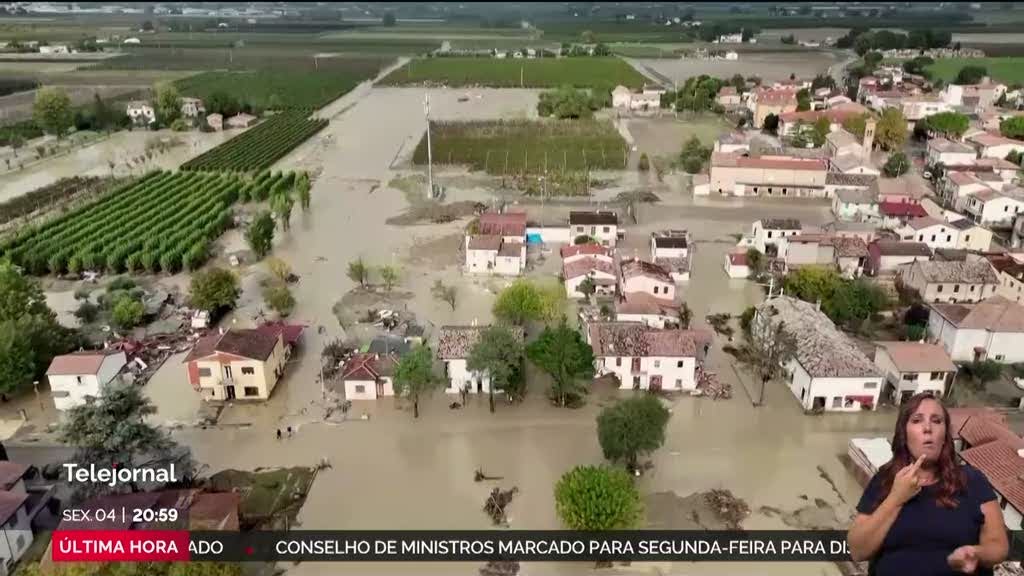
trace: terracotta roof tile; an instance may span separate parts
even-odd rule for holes
[[[895,366],[901,372],[954,372],[956,368],[946,351],[940,345],[920,342],[912,342],[893,341],[889,342],[875,342],[879,347],[885,350]]]
[[[437,354],[440,359],[466,359],[473,347],[479,339],[481,334],[489,326],[443,326],[439,333]],[[516,327],[511,329],[514,337],[523,340],[525,335],[522,328]]]
[[[593,322],[590,326],[591,343],[595,356],[603,357],[614,356],[623,356],[646,357],[650,356],[673,357],[695,357],[697,349],[696,332],[687,330],[662,330],[651,328],[639,322]]]
[[[94,375],[98,373],[104,361],[108,356],[120,353],[116,350],[101,350],[99,351],[81,351],[54,357],[45,374],[50,375]]]

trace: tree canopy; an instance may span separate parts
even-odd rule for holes
[[[897,108],[889,108],[884,110],[877,124],[875,135],[875,140],[882,149],[891,151],[900,149],[905,144],[907,137],[907,122],[901,110]]]
[[[685,171],[691,174],[699,173],[703,168],[704,164],[710,159],[711,153],[711,148],[704,146],[697,136],[692,136],[684,144],[679,156],[679,161]]]
[[[182,99],[176,87],[171,82],[161,82],[156,85],[155,90],[156,99],[155,110],[158,122],[164,126],[170,126],[173,122],[181,117],[181,109]]]
[[[889,304],[888,299],[881,287],[869,280],[862,278],[852,280],[844,278],[835,271],[826,267],[803,267],[788,274],[783,282],[786,293],[811,303],[821,302],[821,309],[834,323],[856,329],[858,324],[886,308]]]
[[[34,121],[43,131],[60,137],[66,134],[73,125],[74,121],[74,114],[71,101],[66,92],[58,88],[46,87],[37,91],[34,103],[33,114]]]
[[[538,114],[543,117],[553,116],[560,119],[570,119],[591,118],[593,109],[596,109],[595,103],[588,92],[567,85],[554,90],[545,91],[540,94],[537,106]]]
[[[274,218],[270,211],[261,211],[250,224],[247,229],[245,235],[250,247],[259,259],[270,253],[274,234]]]
[[[496,325],[485,329],[471,351],[467,363],[469,370],[488,373],[490,380],[489,409],[494,412],[494,391],[503,391],[514,400],[520,400],[525,393],[525,379],[522,372],[524,353],[524,346],[521,340],[507,327]]]
[[[931,132],[945,136],[949,138],[959,139],[969,129],[969,119],[966,115],[956,112],[949,111],[936,114],[927,117],[923,119],[925,129]]]
[[[414,418],[418,418],[418,404],[421,397],[433,391],[443,383],[433,371],[433,355],[430,347],[422,344],[416,346],[405,356],[401,360],[396,367],[393,379],[393,386],[396,395],[409,399],[413,402],[414,412]]]
[[[977,84],[981,82],[983,78],[987,76],[988,72],[986,66],[976,65],[966,65],[961,68],[953,83],[959,85]]]
[[[524,279],[519,279],[502,291],[493,305],[493,313],[499,321],[521,326],[530,321],[550,321],[562,313],[562,307],[564,303],[564,289],[558,285],[550,285],[540,286]]]
[[[630,471],[637,469],[638,455],[656,450],[665,442],[665,430],[670,414],[657,397],[649,394],[623,400],[602,410],[597,419],[598,437],[605,458],[613,462],[624,462]]]
[[[903,152],[896,152],[891,154],[884,165],[882,171],[886,176],[895,178],[908,172],[910,167],[910,162]]]
[[[190,303],[195,308],[208,311],[215,314],[234,307],[239,295],[239,281],[237,277],[231,270],[215,267],[203,271],[199,271],[193,274],[190,287]]]
[[[549,374],[552,379],[551,398],[561,406],[567,406],[577,401],[588,392],[588,383],[583,382],[594,377],[594,356],[591,346],[587,344],[580,332],[570,327],[564,317],[561,323],[556,327],[547,326],[537,339],[527,346],[527,357],[537,366]]]
[[[643,516],[643,508],[639,493],[634,485],[631,477],[623,470],[609,467],[577,466],[562,476],[555,487],[556,510],[559,517],[569,529],[588,531],[623,530],[637,527]]]
[[[1006,137],[1020,140],[1024,140],[1024,116],[1016,116],[1003,120],[1000,124],[1000,131],[1002,135]]]

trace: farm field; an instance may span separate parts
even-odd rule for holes
[[[545,176],[548,185],[566,195],[584,194],[587,188],[586,174],[592,170],[620,170],[626,167],[629,155],[628,146],[610,122],[541,120],[528,121],[431,122],[432,159],[435,165],[468,165],[471,169],[483,171],[493,175],[513,178],[516,185],[528,194],[539,193],[544,184],[538,177]],[[414,151],[413,161],[416,165],[428,162],[425,135]]]
[[[739,74],[746,76],[757,76],[765,80],[771,81],[788,79],[792,73],[801,78],[809,78],[828,71],[829,67],[839,62],[834,54],[826,51],[795,51],[793,52],[759,53],[743,53],[736,61],[689,59],[633,59],[634,63],[648,68],[672,81],[682,82],[690,77],[704,74],[724,78]]]
[[[16,197],[0,204],[0,225],[5,224],[13,220],[30,214],[39,209],[55,206],[68,199],[79,195],[92,193],[112,186],[117,181],[112,178],[108,178],[92,176],[74,176],[74,177],[62,179],[52,184],[34,190],[22,196]]]
[[[190,47],[186,48],[170,47],[145,47],[129,49],[124,55],[80,68],[80,70],[139,70],[152,71],[156,70],[197,71],[220,70],[281,70],[313,72],[335,72],[348,66],[345,62],[330,62],[329,60],[341,61],[346,58],[314,58],[316,54],[328,53],[345,55],[344,46],[327,46],[275,45],[247,46],[237,48]],[[352,59],[373,58],[373,54],[353,54]],[[391,56],[379,56],[382,65]]]
[[[153,172],[139,180],[125,186],[82,208],[68,212],[37,227],[26,227],[4,242],[0,251],[31,273],[36,275],[104,269],[111,272],[163,271],[173,273],[183,268],[193,269],[207,260],[210,245],[231,223],[231,205],[242,196],[266,197],[271,188],[288,184],[295,174],[265,174],[249,181],[237,175],[196,172]]]
[[[1007,83],[1024,83],[1024,57],[1005,57],[993,58],[952,58],[938,60],[927,69],[936,77],[948,82],[954,79],[963,67],[969,65],[977,65],[984,66],[993,79]]]
[[[176,85],[180,93],[207,100],[215,93],[225,93],[256,108],[289,109],[309,109],[322,107],[350,90],[361,82],[374,77],[386,61],[375,58],[322,58],[319,70],[270,70],[262,69],[244,72],[210,71],[176,81]]]
[[[382,79],[378,84],[399,86],[414,85],[445,85],[451,87],[473,86],[547,88],[566,84],[582,88],[600,86],[611,88],[620,84],[639,90],[646,79],[628,64],[617,57],[588,58],[504,59],[463,57],[445,57],[441,58],[415,59]]]
[[[244,171],[258,170],[268,167],[328,124],[328,120],[309,118],[305,112],[294,111],[277,114],[241,135],[228,141],[189,161],[182,165],[182,170],[221,170]]]

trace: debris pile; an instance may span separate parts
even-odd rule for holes
[[[730,384],[719,380],[716,372],[707,372],[699,369],[697,388],[701,395],[708,397],[714,400],[723,399],[731,399],[732,395],[732,388]]]
[[[482,470],[478,468],[474,474],[474,481],[476,482],[496,480],[502,480],[504,477],[494,476],[487,476]]]
[[[495,525],[507,525],[506,507],[510,504],[515,494],[518,493],[518,488],[514,486],[511,490],[503,491],[499,488],[495,487],[491,492],[485,504],[484,509],[487,514],[491,516],[492,520]]]
[[[714,489],[704,495],[709,505],[727,525],[729,529],[738,530],[741,528],[741,523],[750,513],[750,508],[745,502],[735,497],[730,490],[720,489]]]
[[[518,561],[489,561],[485,566],[479,569],[480,576],[515,576],[519,573],[520,565]]]

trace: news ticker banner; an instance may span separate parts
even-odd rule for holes
[[[208,532],[131,530],[127,531],[58,531],[53,533],[52,558],[55,562],[112,561],[185,562],[190,561],[234,562],[257,561],[331,562],[474,561],[510,560],[521,561],[592,561],[817,562],[850,560],[845,531],[663,531],[656,530],[591,532],[559,531],[338,531]],[[1010,560],[1024,560],[1024,533],[1014,532],[1011,542]]]

